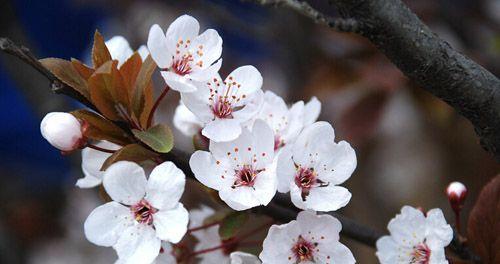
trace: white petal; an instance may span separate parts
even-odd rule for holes
[[[135,163],[127,161],[120,161],[115,163],[108,168],[104,174],[103,185],[106,191],[113,200],[124,204],[131,205],[138,203],[144,196],[147,182],[144,171],[140,166]]]
[[[431,252],[429,264],[448,264],[448,261],[447,261],[444,248],[441,248],[433,250]]]
[[[173,55],[170,51],[167,46],[167,40],[163,31],[159,25],[155,24],[150,29],[147,44],[150,53],[154,61],[155,61],[159,68],[164,69],[170,67],[172,62],[172,55]]]
[[[306,126],[316,122],[317,118],[318,118],[321,111],[321,103],[316,97],[312,97],[309,102],[305,104],[304,113],[304,126]]]
[[[252,187],[245,186],[241,186],[233,189],[229,186],[224,186],[224,188],[219,191],[219,195],[222,200],[230,207],[234,210],[239,211],[245,210],[250,208],[255,207],[260,205],[260,201]]]
[[[287,119],[286,117],[287,122],[281,132],[281,136],[284,141],[285,145],[294,143],[297,137],[300,133],[304,127],[303,123],[304,111],[304,104],[301,100],[292,105],[289,111],[287,111]]]
[[[186,136],[192,136],[200,132],[202,128],[203,124],[199,120],[184,104],[180,103],[176,109],[174,114],[173,121],[175,127],[179,130]]]
[[[184,191],[185,183],[186,179],[183,171],[178,168],[175,164],[169,161],[166,161],[154,168],[149,177],[146,190],[146,200],[157,209],[167,209],[172,208],[177,205]]]
[[[278,181],[277,190],[280,192],[285,193],[290,191],[290,184],[295,184],[294,181],[296,170],[294,163],[292,159],[292,148],[289,146],[285,146],[280,153],[277,159],[277,171],[276,169]]]
[[[377,240],[376,245],[377,250],[376,255],[379,260],[381,264],[390,264],[397,263],[398,257],[398,246],[391,236],[384,236]]]
[[[202,131],[202,135],[216,142],[221,142],[230,141],[236,139],[240,135],[242,131],[241,126],[239,121],[234,119],[217,119],[213,121],[208,123],[207,123],[205,127]]]
[[[187,227],[189,219],[189,215],[188,212],[180,202],[176,207],[170,210],[161,210],[152,216],[155,218],[153,222],[156,229],[156,236],[162,240],[174,243],[178,243],[180,241],[187,231]]]
[[[100,170],[104,162],[112,154],[93,149],[87,147],[82,150],[82,170],[85,176],[85,178],[77,180],[76,186],[83,188],[89,188],[94,187],[101,184],[104,171]],[[108,141],[102,141],[98,143],[97,142],[96,146],[112,150],[116,150],[121,147]]]
[[[301,232],[303,233],[303,236],[306,240],[320,242],[326,244],[328,244],[339,241],[339,233],[342,228],[340,221],[334,217],[326,214],[322,215],[318,215],[313,211],[307,210],[309,211],[301,211],[297,216],[297,222],[301,228]]]
[[[185,93],[181,93],[181,100],[184,105],[203,123],[207,123],[213,120],[214,116],[211,108],[209,103],[210,93],[210,88],[206,84],[200,83],[195,83],[197,88],[195,92]],[[217,81],[217,77],[213,77],[216,79]]]
[[[93,243],[100,246],[113,246],[118,240],[121,235],[127,228],[133,224],[133,217],[129,208],[113,201],[100,206],[94,209],[87,218],[84,224],[84,230],[86,238]]]
[[[238,89],[238,93],[247,95],[252,93],[260,89],[261,89],[263,81],[262,75],[260,73],[255,67],[250,65],[245,65],[247,66],[242,66],[236,69],[228,75],[225,82],[231,83],[235,82],[241,85]]]
[[[172,246],[170,243],[164,242],[162,241],[161,245],[161,249],[160,253],[153,263],[151,264],[177,264],[177,261],[174,255],[172,254],[174,254]]]
[[[125,230],[118,241],[113,247],[117,252],[119,258],[128,264],[139,263],[151,263],[159,254],[161,246],[161,241],[155,235],[155,230],[151,226],[143,224],[138,224],[130,227]]]
[[[426,220],[422,212],[419,210],[409,206],[404,206],[401,210],[401,214],[396,215],[396,217],[391,220],[388,225],[388,229],[390,233],[393,238],[398,244],[414,246],[422,242],[425,236],[426,226]]]
[[[194,57],[194,64],[198,63],[198,61],[202,61],[202,70],[208,67],[221,57],[222,51],[222,39],[219,35],[217,31],[213,29],[208,29],[200,35],[196,37],[192,44],[191,48],[191,52]]]
[[[446,221],[442,212],[439,208],[428,210],[426,219],[427,225],[426,238],[427,236],[427,244],[430,248],[432,250],[446,247],[450,243],[453,238],[453,231],[450,225]]]
[[[252,134],[253,152],[255,155],[252,161],[256,168],[262,168],[273,162],[274,156],[274,136],[273,132],[269,126],[262,120],[256,120],[253,126],[252,130]]]
[[[325,155],[329,154],[330,147],[334,142],[334,136],[335,138],[333,127],[329,123],[325,122],[317,122],[311,125],[310,125],[303,130],[297,139],[294,145],[293,152],[294,161],[298,163],[302,166],[308,167],[312,164],[314,164],[319,154]]]
[[[306,201],[304,202],[306,209],[311,209],[317,211],[321,211],[325,212],[338,210],[338,209],[347,205],[350,200],[352,195],[346,188],[330,184],[330,185],[323,187],[315,187],[311,189],[309,195],[306,196]]]
[[[207,206],[203,205],[201,205],[199,209],[193,209],[189,211],[189,219],[190,217],[189,226],[191,228],[195,228],[203,225],[205,219],[214,214],[214,210],[211,208]]]
[[[170,51],[175,52],[177,43],[182,40],[185,44],[188,40],[192,43],[198,35],[200,27],[198,21],[194,18],[188,15],[182,15],[172,22],[170,26],[168,27],[166,35],[168,42],[168,47]]]
[[[315,252],[317,256],[315,259],[317,263],[328,263],[333,260],[335,264],[336,263],[348,264],[352,264],[356,263],[355,259],[351,251],[344,245],[339,242],[327,244],[322,243],[318,245],[317,249],[320,252]]]
[[[142,45],[141,45],[137,51],[143,61],[147,58],[148,55],[150,55],[150,53],[147,47],[148,46]]]
[[[279,225],[272,225],[263,243],[263,249],[259,256],[264,264],[292,264],[297,262],[293,253],[290,249],[294,246],[294,243],[298,236],[301,235],[301,230],[297,222],[298,221],[293,220],[287,224]]]
[[[318,178],[322,180],[331,184],[340,184],[347,180],[351,176],[355,169],[357,165],[357,161],[356,156],[354,149],[350,145],[350,144],[344,141],[342,141],[336,144],[327,144],[329,147],[328,154],[323,154],[319,156],[314,167],[315,170],[318,174]]]
[[[171,89],[179,92],[188,93],[196,91],[197,89],[193,82],[186,76],[181,76],[173,72],[167,71],[161,71],[161,74],[167,84]]]
[[[256,256],[248,253],[237,251],[236,252],[232,252],[230,255],[231,264],[260,264],[261,262]]]
[[[206,186],[216,190],[220,190],[221,186],[228,180],[230,180],[228,175],[220,161],[218,165],[217,162],[212,156],[209,152],[203,151],[196,151],[191,157],[189,163],[190,167],[194,174],[196,179]]]
[[[269,165],[271,166],[266,167],[266,171],[260,172],[255,180],[253,188],[254,188],[254,197],[259,200],[260,205],[266,206],[272,199],[276,193],[277,185],[277,181],[275,172],[275,168],[272,168],[273,165]]]
[[[263,92],[262,90],[258,90],[248,95],[247,95],[246,99],[242,100],[238,103],[235,105],[238,107],[243,107],[243,108],[237,111],[233,112],[233,117],[236,119],[240,120],[241,123],[249,120],[255,117],[262,107],[263,103]]]
[[[122,36],[115,36],[105,42],[106,46],[108,49],[113,60],[118,60],[118,67],[120,67],[127,59],[133,55],[133,51],[130,46],[127,40]]]
[[[194,71],[188,75],[189,77],[190,78],[196,81],[200,81],[200,82],[208,80],[213,77],[216,76],[222,65],[222,59],[219,59],[218,61],[206,68],[202,69],[198,69]]]

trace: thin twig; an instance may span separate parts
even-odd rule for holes
[[[159,105],[162,100],[166,95],[170,89],[169,86],[166,86],[160,95],[155,102],[149,114],[147,122],[147,126],[148,128],[151,126],[156,110],[159,106]]]
[[[273,6],[278,7],[283,6],[291,9],[303,15],[312,19],[315,23],[325,25],[335,30],[342,32],[359,32],[360,28],[359,26],[359,22],[353,19],[349,18],[334,18],[326,15],[322,13],[315,9],[305,1],[295,0],[245,0],[247,1],[251,1],[264,6]]]

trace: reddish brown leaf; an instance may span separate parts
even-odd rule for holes
[[[121,145],[126,145],[130,143],[130,139],[127,137],[127,133],[110,121],[99,115],[93,112],[84,109],[71,112],[74,116],[78,118],[87,122],[89,126],[85,132],[85,136],[92,139],[97,140],[105,140]]]
[[[91,68],[86,65],[80,61],[76,59],[72,58],[71,61],[72,64],[75,69],[80,75],[84,80],[88,80],[93,73],[94,73],[94,69]]]
[[[114,163],[121,161],[132,161],[137,163],[152,159],[158,157],[158,154],[145,148],[138,144],[129,144],[117,151],[106,160],[100,170],[105,170]]]
[[[88,85],[90,93],[91,100],[100,112],[106,117],[114,121],[120,120],[120,113],[115,103],[113,78],[112,74],[113,70],[113,64],[116,63],[112,61],[108,61],[96,70],[96,72],[90,77],[88,81]]]
[[[111,60],[112,60],[112,58],[106,46],[103,38],[101,34],[96,30],[94,36],[94,41],[92,51],[92,60],[94,69],[98,68],[105,63]]]
[[[131,104],[133,112],[138,119],[140,119],[143,112],[150,93],[152,97],[152,91],[147,91],[151,83],[152,74],[156,68],[156,64],[149,55],[142,65],[141,69],[137,77],[134,87],[134,91],[132,94],[132,100]]]
[[[483,263],[488,264],[495,264],[500,263],[500,175],[498,175],[488,183],[482,190],[469,216],[467,232],[469,242],[476,253],[480,256]]]
[[[142,60],[140,56],[136,51],[119,69],[125,84],[129,92],[129,95],[132,95],[133,93],[134,86],[138,75],[142,65]]]
[[[151,81],[148,86],[146,88],[144,92],[144,107],[140,117],[140,123],[141,127],[146,128],[148,128],[148,121],[150,113],[152,110],[154,104],[153,91],[153,85]]]
[[[46,58],[39,60],[41,64],[48,69],[58,78],[67,85],[71,87],[84,96],[84,97],[89,98],[89,93],[86,81],[82,78],[78,72],[73,66],[71,62],[64,60],[56,58]]]

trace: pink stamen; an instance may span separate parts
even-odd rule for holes
[[[183,56],[181,59],[177,59],[172,63],[171,70],[177,74],[183,76],[192,72],[192,68],[190,64],[193,61],[192,56]]]
[[[283,141],[279,135],[276,135],[274,139],[274,151],[276,151],[281,148],[285,146],[285,142]]]
[[[233,110],[231,104],[231,103],[226,100],[223,100],[220,96],[212,107],[212,110],[213,114],[219,118],[233,118],[232,114]]]
[[[297,263],[310,261],[314,263],[314,258],[313,254],[315,249],[317,245],[305,240],[302,236],[299,236],[296,243],[295,244],[292,249],[292,251],[296,259]]]
[[[257,176],[261,171],[262,170],[254,170],[251,166],[247,165],[244,165],[241,170],[237,170],[236,173],[236,179],[232,187],[233,188],[244,186],[253,187],[255,180]]]
[[[414,247],[414,251],[412,252],[412,256],[411,263],[414,264],[429,264],[430,260],[431,251],[427,245],[424,242]]]
[[[295,177],[295,183],[302,191],[301,195],[303,200],[305,201],[305,200],[311,189],[311,188],[316,187],[324,187],[329,185],[329,183],[326,183],[322,181],[317,178],[317,175],[313,168],[303,168],[297,165],[297,169]]]
[[[158,210],[150,205],[149,202],[143,199],[138,203],[137,204],[130,207],[131,210],[134,216],[134,218],[137,222],[145,224],[150,225],[153,223],[153,216]]]

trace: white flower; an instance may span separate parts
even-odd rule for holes
[[[192,170],[198,180],[203,184],[210,188],[218,190],[220,198],[235,210],[244,210],[261,205],[267,205],[275,195],[277,182],[273,160],[274,152],[273,148],[274,144],[274,140],[272,130],[261,120],[256,120],[251,133],[245,128],[240,136],[233,141],[219,143],[211,141],[209,148],[210,152],[202,151],[197,151],[192,155],[189,163]]]
[[[177,264],[177,262],[176,258],[173,253],[173,249],[171,244],[164,241],[162,241],[160,249],[159,254],[156,258],[151,264]],[[123,264],[127,263],[127,261],[123,259],[119,259],[113,264]]]
[[[317,119],[318,118],[321,111],[321,104],[317,98],[316,97],[312,97],[309,102],[305,104],[303,122],[304,120],[304,126],[307,126],[313,124]]]
[[[201,131],[203,124],[184,104],[180,101],[175,111],[173,119],[174,126],[183,134],[186,136],[192,137],[193,136]]]
[[[88,240],[97,245],[104,246],[112,246],[117,252],[119,258],[126,263],[150,263],[158,256],[161,246],[161,241],[165,241],[175,243],[179,242],[187,231],[188,213],[179,200],[184,190],[185,182],[185,174],[171,162],[165,162],[154,168],[147,180],[143,169],[135,163],[126,161],[120,161],[109,167],[104,173],[103,184],[106,191],[113,201],[109,202],[94,209],[88,217],[84,224],[85,234]]]
[[[261,262],[256,256],[248,253],[237,251],[230,254],[230,258],[231,264],[260,264]]]
[[[357,162],[355,153],[349,143],[342,141],[338,143],[334,143],[334,131],[331,125],[326,122],[317,122],[310,125],[303,130],[292,147],[285,148],[279,156],[277,165],[278,187],[279,192],[290,192],[292,201],[296,207],[303,209],[311,209],[317,211],[331,211],[336,210],[346,205],[349,201],[351,197],[351,193],[345,188],[336,185],[343,183],[350,177],[354,170]]]
[[[105,42],[105,44],[109,51],[111,56],[113,60],[118,60],[118,68],[129,59],[134,53],[130,46],[128,41],[122,36],[115,36]],[[149,54],[147,48],[143,45],[137,50],[143,61]]]
[[[442,212],[440,209],[433,209],[427,212],[427,217],[419,210],[409,206],[404,206],[401,210],[401,214],[399,214],[389,222],[388,227],[391,236],[385,236],[379,239],[376,244],[377,250],[376,254],[379,260],[383,264],[444,264],[449,262],[446,260],[444,248],[452,241],[453,233],[451,226],[447,224]]]
[[[82,151],[82,170],[84,174],[84,178],[79,179],[76,183],[76,186],[80,188],[91,188],[101,184],[104,173],[105,172],[100,170],[105,160],[113,154],[105,152],[86,147]],[[119,150],[120,146],[110,142],[106,141],[101,141],[96,144],[99,147],[111,150]]]
[[[187,15],[183,15],[178,18],[170,25],[165,34],[158,24],[153,25],[150,30],[147,44],[152,57],[157,64],[166,83],[174,90],[181,92],[190,92],[197,91],[193,81],[206,81],[215,75],[221,67],[222,60],[218,60],[222,52],[222,40],[216,30],[209,29],[198,36],[200,27],[196,19]]]
[[[195,244],[194,251],[198,251],[207,249],[215,247],[223,244],[219,235],[219,225],[217,224],[212,226],[195,231],[190,233],[199,241]],[[191,229],[199,227],[204,225],[206,219],[210,216],[214,214],[214,210],[206,206],[202,205],[200,209],[194,209],[190,211],[190,222],[189,226]],[[196,256],[201,259],[200,263],[220,264],[229,263],[230,259],[228,254],[222,247],[221,249],[208,252]]]
[[[200,121],[204,123],[202,134],[206,137],[216,142],[229,141],[233,140],[241,134],[242,128],[242,124],[252,119],[259,112],[263,99],[263,93],[261,89],[263,80],[261,75],[255,67],[247,65],[236,69],[228,75],[224,82],[217,73],[212,79],[198,85],[198,90],[193,93],[182,93],[181,98],[183,102],[189,110],[195,114]]]
[[[313,263],[337,263],[346,264],[355,263],[355,260],[350,250],[344,245],[339,242],[339,233],[341,230],[341,223],[335,218],[329,215],[316,215],[316,213],[311,211],[303,211],[298,214],[297,219],[282,225],[273,225],[269,230],[268,234],[263,243],[263,250],[259,256],[264,264]]]
[[[294,142],[294,141],[304,127],[304,104],[301,100],[290,107],[290,110],[282,98],[270,91],[266,91],[264,95],[264,102],[261,109],[256,118],[264,120],[274,131],[274,148],[276,151],[289,144]]]
[[[82,127],[80,121],[72,115],[68,113],[60,112],[51,112],[46,115],[42,120],[40,126],[40,130],[43,137],[53,146],[57,148],[62,151],[72,151],[82,146],[83,146],[85,139],[82,132]]]

